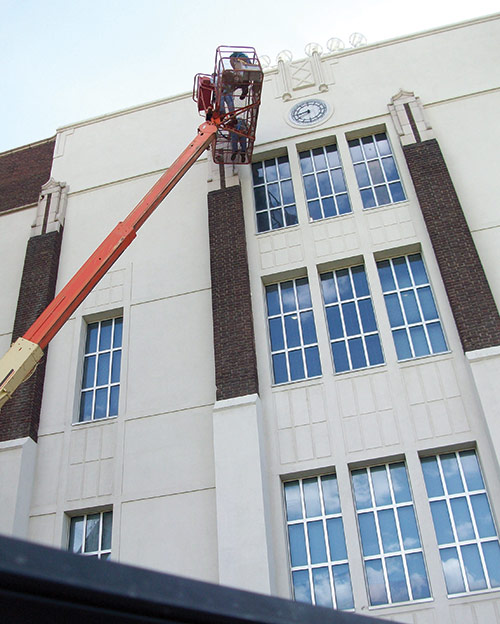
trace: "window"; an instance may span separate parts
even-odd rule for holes
[[[266,287],[266,295],[274,381],[277,384],[321,375],[321,369],[311,297],[307,277],[283,282]]]
[[[500,549],[499,542],[478,460],[474,450],[442,454],[422,459],[422,466],[444,573],[448,594],[451,595],[500,587]]]
[[[298,222],[289,162],[287,155],[252,164],[252,166],[257,223],[257,232],[263,232],[297,224]]]
[[[364,208],[370,208],[406,200],[400,178],[388,139],[385,133],[373,135],[348,141],[350,151],[361,195]]]
[[[417,253],[382,261],[377,263],[380,278],[398,359],[403,360],[447,351],[447,347],[434,299],[421,255]]]
[[[335,372],[341,372],[376,365],[384,362],[377,326],[364,267],[357,266],[322,274],[320,277],[334,363]]]
[[[123,318],[120,317],[88,324],[87,328],[80,407],[79,422],[95,420],[117,415],[119,397]]]
[[[405,463],[399,462],[363,469],[353,470],[352,476],[357,515],[370,602],[374,606],[430,598],[430,591]]]
[[[109,559],[111,552],[112,516],[112,511],[108,511],[71,517],[69,545],[68,550],[74,553],[82,554],[104,560]]]
[[[327,475],[288,482],[284,484],[287,523],[294,595],[296,600],[339,609],[353,609],[354,605],[341,510],[336,475]]]
[[[351,208],[339,155],[336,144],[329,146],[306,150],[299,153],[300,162],[310,218],[314,220],[345,214],[351,212]]]

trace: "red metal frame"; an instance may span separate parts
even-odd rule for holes
[[[37,344],[44,349],[70,316],[134,239],[138,230],[161,202],[200,156],[216,139],[219,123],[217,119],[203,123],[199,128],[197,136],[174,162],[124,220],[118,224],[49,305],[23,336],[27,340]]]

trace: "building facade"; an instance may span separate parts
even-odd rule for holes
[[[500,97],[498,77],[500,14],[364,47],[280,61],[266,73],[252,165],[217,166],[207,157],[201,158],[143,227],[132,244],[51,342],[46,359],[0,413],[1,531],[49,545],[189,577],[406,622],[500,622],[500,442],[496,386],[500,371],[500,268],[497,163]],[[0,345],[5,352],[112,229],[140,199],[194,136],[200,120],[188,94],[60,128],[54,139],[0,154],[0,238],[3,251]]]

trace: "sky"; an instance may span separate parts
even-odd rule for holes
[[[286,48],[296,59],[305,57],[304,48],[310,42],[319,43],[326,52],[327,40],[339,37],[349,49],[349,36],[356,32],[362,33],[369,44],[499,12],[499,0],[419,0],[413,3],[398,0],[219,0],[0,0],[0,152],[52,137],[58,127],[190,91],[195,73],[212,73],[217,45],[254,46],[258,54],[268,56],[275,66],[277,54]]]

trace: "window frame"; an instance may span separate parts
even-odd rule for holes
[[[113,528],[113,512],[111,508],[97,511],[89,511],[81,513],[72,513],[68,518],[68,533],[67,550],[72,553],[94,558],[105,560],[110,559],[112,550]],[[99,516],[99,533],[97,538],[98,548],[93,550],[86,550],[87,544],[87,529],[89,518],[94,516]],[[75,550],[72,541],[72,537],[75,533],[73,528],[80,519],[83,521],[81,533],[81,549]],[[109,545],[104,545],[105,533],[104,535],[105,517],[109,518],[110,525],[109,528]]]

